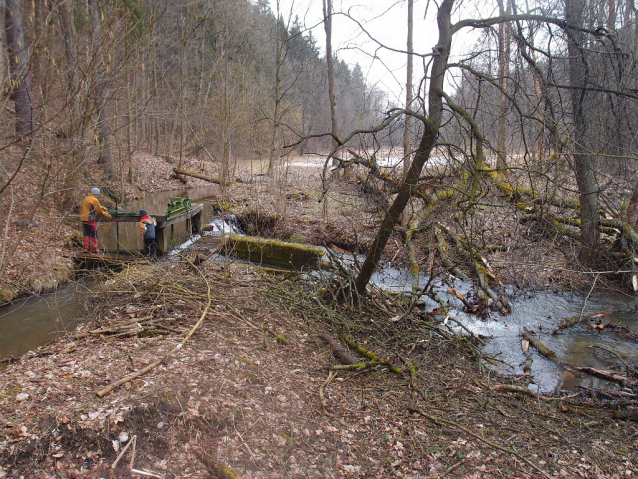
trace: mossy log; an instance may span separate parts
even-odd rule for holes
[[[589,367],[578,367],[577,370],[599,377],[609,380],[630,385],[634,385],[638,384],[638,381],[622,376],[620,376],[614,373],[609,371],[605,371]]]
[[[526,387],[514,385],[504,384],[500,384],[495,386],[491,387],[492,390],[497,391],[503,391],[524,394],[528,396],[535,397],[539,397],[541,396],[538,391],[534,391]]]
[[[523,372],[526,374],[530,374],[531,376],[532,370],[533,358],[529,350],[528,349],[525,353],[525,359],[523,367]]]
[[[412,284],[412,290],[414,294],[419,291],[419,273],[420,269],[416,255],[416,251],[412,240],[416,232],[420,228],[421,218],[417,218],[409,223],[404,238],[408,252],[408,257],[411,264]]]
[[[206,181],[217,184],[226,186],[231,184],[232,182],[223,180],[219,178],[211,177],[210,176],[195,172],[176,168],[174,168],[173,171],[175,174],[194,177]]]
[[[218,479],[241,479],[241,476],[234,470],[231,467],[220,462],[215,458],[209,454],[201,450],[196,449],[196,454],[200,460],[206,467],[212,476]]]
[[[604,313],[599,313],[591,315],[584,316],[580,315],[573,316],[564,320],[558,324],[558,329],[565,329],[575,325],[582,321],[587,320],[595,319],[607,316],[612,314],[617,311],[611,311]]]
[[[627,223],[627,222],[616,219],[601,218],[600,221],[601,226],[606,227],[614,228],[620,231],[623,236],[633,245],[633,248],[638,248],[638,235],[632,226]]]
[[[286,345],[288,344],[288,340],[283,336],[273,331],[267,326],[263,325],[263,329],[265,332],[270,334],[275,337],[276,340],[280,343]]]
[[[258,237],[231,235],[224,247],[225,254],[234,256],[261,264],[267,264],[291,268],[309,268],[316,269],[329,267],[329,263],[323,259],[325,254],[324,249],[311,245],[285,242],[280,240],[273,240]]]
[[[334,357],[339,360],[341,364],[346,365],[357,365],[359,362],[344,348],[336,341],[333,337],[326,333],[319,334],[319,336],[322,340],[326,342],[330,348]]]
[[[380,358],[373,353],[358,345],[347,337],[344,333],[339,336],[352,348],[355,349],[363,356],[371,360],[373,363],[382,365],[386,367],[391,371],[397,374],[402,375],[403,371],[399,368],[393,365],[388,361]]]
[[[563,208],[578,209],[580,208],[580,201],[576,199],[567,199],[550,196],[541,196],[538,191],[532,188],[522,187],[516,187],[505,181],[498,181],[497,184],[498,189],[508,197],[512,202],[527,202],[528,205],[533,202],[539,204],[547,204]]]
[[[341,167],[344,168],[354,165],[360,165],[368,168],[372,176],[392,185],[394,188],[398,188],[398,183],[395,177],[393,177],[390,173],[380,169],[376,160],[373,156],[369,159],[363,157],[351,149],[348,149],[348,153],[352,155],[353,159],[346,160],[341,162]],[[357,174],[357,179],[361,180],[360,176]]]
[[[437,240],[437,246],[443,263],[450,273],[461,279],[465,281],[470,281],[469,277],[457,267],[453,264],[450,258],[450,246],[448,242],[443,238],[440,227],[435,226],[434,229],[435,236]]]
[[[555,352],[550,349],[543,344],[533,333],[526,328],[524,328],[523,335],[529,342],[540,354],[546,358],[551,360],[563,366],[565,366],[559,359]]]

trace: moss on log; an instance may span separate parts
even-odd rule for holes
[[[280,240],[273,240],[258,237],[231,235],[224,247],[225,254],[248,260],[260,264],[267,264],[291,268],[325,268],[329,265],[323,260],[324,250],[318,247],[311,245],[285,242]]]
[[[377,355],[358,345],[353,341],[349,339],[343,332],[340,336],[352,349],[356,349],[358,353],[367,358],[374,364],[378,364],[382,365],[386,367],[392,372],[399,375],[403,375],[403,371],[399,368],[393,365],[389,361],[379,358]]]
[[[552,360],[561,365],[566,366],[559,359],[555,352],[550,349],[544,345],[541,341],[536,338],[533,333],[526,328],[523,328],[523,335],[536,350],[543,356],[548,359]]]

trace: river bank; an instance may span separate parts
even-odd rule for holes
[[[110,468],[126,443],[137,437],[132,467],[162,477],[318,477],[540,477],[621,478],[637,474],[638,429],[634,420],[636,411],[626,397],[605,398],[583,393],[547,398],[525,394],[518,380],[498,378],[484,370],[470,357],[473,347],[437,327],[439,323],[424,315],[392,323],[383,310],[333,305],[321,280],[309,281],[291,273],[267,274],[250,265],[208,261],[197,269],[185,263],[154,264],[110,277],[86,299],[91,320],[67,337],[31,353],[2,371],[0,377],[1,477],[87,477],[141,477],[131,471],[131,448],[114,469]],[[319,335],[326,332],[342,343],[340,332],[364,349],[350,353],[365,362],[364,350],[376,355],[397,370],[379,365],[357,372],[342,371],[327,385],[328,369],[338,363]],[[114,338],[99,329],[149,320],[167,328],[148,335],[127,334]],[[163,357],[163,363],[100,398],[95,392]],[[181,348],[175,348],[202,317],[203,321]]]
[[[32,194],[38,190],[41,173],[36,165],[24,165],[12,183],[10,208],[5,211],[5,218],[9,217],[3,248],[4,255],[9,258],[5,273],[0,280],[0,305],[22,297],[50,292],[72,279],[75,273],[71,258],[74,252],[81,248],[82,241],[80,224],[68,220],[68,215],[78,212],[80,203],[94,185],[101,187],[105,192],[99,198],[107,208],[115,208],[116,199],[108,194],[116,188],[109,188],[102,172],[98,169],[93,170],[85,186],[71,192],[69,208],[60,208],[63,199],[61,195],[47,195],[43,197]],[[210,184],[200,179],[174,176],[172,169],[177,166],[174,159],[166,157],[153,157],[147,154],[139,153],[132,157],[132,168],[135,172],[135,182],[124,184],[124,197],[129,199],[140,198],[158,191],[168,191],[188,187],[206,186]],[[193,159],[185,160],[183,167],[211,173],[209,166]]]
[[[185,262],[151,264],[106,277],[86,292],[83,308],[87,322],[53,343],[29,353],[0,372],[0,479],[23,477],[119,477],[139,477],[130,467],[161,477],[446,477],[631,477],[637,473],[636,399],[631,386],[608,393],[588,389],[545,398],[528,389],[527,375],[500,377],[482,366],[479,343],[460,336],[439,318],[416,311],[404,315],[397,297],[380,296],[360,306],[334,301],[332,279],[287,273],[268,274],[257,267],[221,260],[193,266]],[[263,165],[245,164],[238,182],[228,187],[217,201],[222,210],[235,212],[247,233],[365,253],[375,235],[385,204],[356,179],[332,180],[326,197],[319,179],[320,161],[313,157],[280,169],[271,180],[262,176]],[[497,238],[508,247],[494,252],[489,261],[502,282],[525,288],[571,288],[591,284],[591,275],[570,269],[571,260],[554,237],[544,237],[530,225],[516,226],[492,216],[486,224],[485,243]],[[358,361],[371,363],[359,371],[335,370],[337,375],[328,384],[329,369],[340,364],[320,335],[328,334],[345,348],[345,337],[354,342],[348,351]],[[424,230],[416,248],[419,265],[434,265],[433,236]],[[385,265],[409,265],[408,251],[398,236],[391,241]],[[100,398],[97,394],[131,372],[142,370],[160,358],[162,363]],[[135,456],[130,448],[113,470],[113,462],[135,436]],[[602,277],[596,287],[616,287]],[[526,229],[512,242],[514,227]],[[195,333],[178,347],[201,318]]]

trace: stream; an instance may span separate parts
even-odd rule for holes
[[[74,329],[84,318],[84,313],[80,300],[82,285],[71,283],[54,292],[15,301],[11,304],[0,307],[0,360],[10,357],[16,358],[53,340],[58,336]],[[221,191],[217,185],[203,187],[155,193],[142,199],[134,200],[116,207],[129,212],[136,212],[144,208],[152,215],[164,214],[169,201],[176,196],[188,196],[192,202],[204,203],[202,217],[204,224],[210,222],[214,213],[210,200]],[[143,250],[143,245],[138,223],[104,223],[99,226],[98,232],[100,248],[105,248],[110,251],[115,251],[119,246],[120,250]],[[189,237],[184,223],[175,225],[173,247],[184,243]]]
[[[548,291],[519,293],[508,291],[512,313],[508,315],[493,313],[486,320],[462,311],[464,307],[460,300],[448,293],[439,293],[440,298],[448,305],[456,309],[450,310],[450,326],[462,335],[464,330],[456,325],[457,321],[485,341],[484,355],[499,359],[497,365],[485,361],[486,366],[502,374],[522,375],[525,358],[522,348],[522,334],[524,328],[531,330],[538,339],[556,354],[561,361],[573,368],[586,367],[619,372],[620,360],[613,353],[617,354],[627,363],[636,368],[638,357],[638,342],[635,338],[638,331],[638,296],[613,292],[595,292],[589,296],[570,292],[560,293]],[[529,387],[545,393],[563,390],[575,391],[582,388],[618,389],[618,384],[583,373],[572,372],[541,356],[530,346],[529,350],[533,357],[532,371],[533,379]],[[374,274],[371,281],[387,290],[397,292],[412,290],[411,275],[397,268],[387,267]],[[446,291],[451,287],[466,297],[470,295],[469,285],[459,280],[443,283],[439,281],[437,291]],[[568,329],[560,330],[558,324],[573,316],[589,316],[602,313],[606,316],[591,321],[586,319]],[[424,295],[425,310],[434,309],[440,305]],[[613,324],[621,327],[597,329],[591,326],[598,323],[605,325]],[[422,276],[419,282],[423,286],[428,279]]]
[[[635,339],[638,328],[638,297],[619,293],[597,292],[588,297],[575,293],[538,292],[519,294],[512,290],[508,292],[512,311],[510,315],[502,316],[495,313],[485,320],[463,312],[463,306],[458,299],[447,293],[439,296],[452,307],[449,325],[463,333],[457,322],[485,340],[484,354],[500,361],[495,365],[486,361],[485,365],[503,374],[522,375],[525,358],[521,345],[521,334],[524,327],[530,330],[565,363],[573,367],[589,367],[607,370],[618,371],[619,357],[635,367],[638,356],[638,343]],[[52,293],[20,300],[0,308],[0,359],[19,356],[51,341],[61,334],[74,329],[83,319],[84,314],[76,284],[72,283]],[[530,348],[533,359],[531,387],[545,393],[584,388],[617,389],[617,385],[589,375],[570,372],[539,355],[534,349]],[[217,185],[208,187],[158,193],[117,207],[131,213],[145,208],[151,215],[163,214],[169,201],[176,196],[188,196],[192,201],[205,204],[202,216],[205,225],[213,221],[215,213],[209,200],[220,191]],[[142,243],[138,223],[100,224],[99,231],[99,244],[110,250],[121,249],[142,249]],[[370,281],[386,290],[398,293],[411,290],[411,276],[401,269],[385,266],[375,273]],[[611,313],[597,320],[604,325],[613,324],[623,328],[592,328],[590,321],[586,319],[571,328],[557,331],[559,322],[576,315],[590,316],[598,313]],[[456,280],[438,284],[437,291],[447,291],[450,286],[466,297],[471,293],[469,284]],[[188,241],[188,232],[183,224],[174,229],[174,247]],[[438,304],[424,296],[425,309],[436,308]],[[420,278],[421,285],[426,283],[427,278]]]

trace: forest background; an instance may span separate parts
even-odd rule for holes
[[[361,67],[346,64],[331,44],[332,20],[338,16],[375,44],[375,38],[352,9],[322,1],[326,49],[320,51],[308,25],[264,1],[228,0],[5,0],[0,69],[0,191],[2,222],[0,293],[5,302],[19,294],[38,293],[69,277],[75,225],[67,219],[93,185],[102,188],[101,200],[114,206],[132,197],[184,185],[172,168],[201,172],[220,183],[220,202],[261,227],[286,223],[280,213],[293,211],[285,237],[282,228],[257,229],[285,239],[317,227],[322,243],[362,254],[349,271],[337,261],[334,276],[308,281],[299,275],[213,261],[148,263],[111,276],[85,295],[89,321],[60,340],[23,356],[0,374],[1,477],[20,477],[38,468],[41,477],[105,477],[130,432],[139,432],[138,464],[161,471],[207,478],[231,465],[249,477],[575,477],[635,477],[636,368],[613,351],[620,388],[603,391],[588,388],[547,398],[531,387],[529,345],[551,357],[527,330],[521,345],[524,374],[498,377],[483,364],[479,337],[459,335],[438,293],[450,294],[460,310],[495,316],[507,329],[508,291],[544,287],[638,289],[636,153],[638,14],[634,0],[570,0],[515,2],[407,1],[405,48],[376,42],[377,49],[406,56],[406,80],[400,101],[368,83]],[[367,285],[384,256],[413,273],[413,289],[391,297]],[[286,154],[317,154],[326,161],[323,177],[295,175],[279,165]],[[575,320],[592,335],[618,332],[634,339],[634,331],[583,319],[584,305]],[[413,28],[433,30],[438,39],[430,44],[412,42]],[[160,321],[164,332],[143,337],[138,323]],[[426,293],[442,307],[425,312],[419,302]],[[451,288],[458,277],[467,287],[465,297]],[[399,160],[394,168],[381,167],[390,159]],[[374,292],[360,302],[354,293]]]
[[[417,30],[437,22],[437,45],[413,44],[411,32],[403,50],[382,44],[355,15],[356,9],[335,10],[331,1],[322,2],[327,47],[320,51],[309,27],[276,3],[234,0],[185,2],[103,1],[10,1],[5,2],[4,58],[0,70],[4,83],[2,187],[3,238],[0,271],[4,290],[19,289],[18,282],[33,275],[37,257],[17,259],[26,237],[40,237],[24,226],[39,224],[38,231],[50,236],[91,185],[99,184],[111,200],[123,202],[131,185],[139,185],[140,168],[134,164],[135,154],[143,151],[181,167],[196,159],[202,169],[214,169],[223,183],[231,181],[238,161],[260,159],[270,177],[284,154],[322,153],[338,169],[357,168],[365,172],[358,180],[390,197],[384,221],[356,287],[363,291],[397,221],[419,230],[436,208],[448,210],[457,230],[468,238],[496,221],[480,214],[496,205],[506,217],[536,222],[542,230],[569,242],[577,268],[621,271],[634,289],[636,202],[635,174],[636,142],[636,6],[630,1],[527,2],[524,10],[513,1],[482,5],[417,2]],[[406,55],[407,73],[402,104],[377,87],[368,85],[360,65],[348,66],[330,46],[332,18],[344,18],[379,49]],[[376,161],[384,155],[403,159],[394,174],[381,174]],[[405,32],[414,31],[414,3],[409,1]],[[423,173],[426,163],[443,162],[446,168]],[[423,192],[436,183],[444,189]]]

